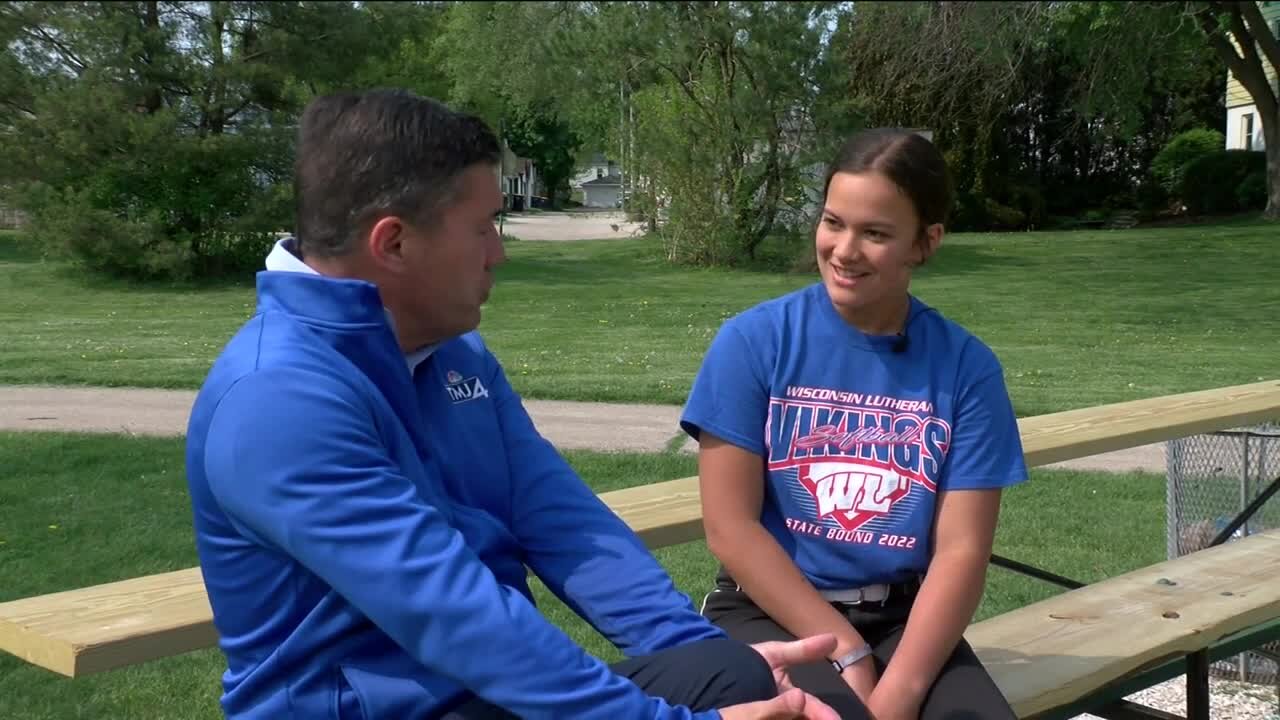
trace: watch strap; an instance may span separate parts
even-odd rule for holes
[[[838,674],[859,661],[873,654],[873,649],[869,643],[864,643],[864,645],[840,657],[831,660],[832,666]]]

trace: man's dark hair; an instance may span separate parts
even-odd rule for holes
[[[360,93],[338,93],[313,98],[302,114],[298,126],[294,182],[297,236],[303,256],[339,256],[352,250],[358,237],[383,216],[396,215],[429,227],[436,213],[454,199],[458,174],[478,163],[498,164],[500,156],[499,142],[493,132],[480,118],[452,110],[439,101],[399,90],[376,90]]]

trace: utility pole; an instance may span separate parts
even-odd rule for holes
[[[628,93],[627,102],[627,107],[629,115],[628,124],[628,155],[630,164],[627,171],[623,177],[623,183],[630,181],[630,191],[625,195],[629,200],[633,197],[636,190],[634,166],[635,162],[634,157],[635,153],[634,142],[634,112],[633,97]]]
[[[620,100],[619,107],[620,118],[619,133],[619,148],[620,152],[619,161],[621,165],[620,174],[620,193],[623,197],[623,207],[626,208],[625,182],[626,176],[629,171],[629,167],[626,159],[626,129],[625,125],[626,117],[626,108],[624,92],[624,81],[620,80],[619,85],[619,96]]]

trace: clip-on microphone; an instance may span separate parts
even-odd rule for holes
[[[891,351],[896,354],[900,354],[906,352],[908,345],[908,337],[905,332],[905,327],[902,332],[898,333],[898,336],[891,347]]]

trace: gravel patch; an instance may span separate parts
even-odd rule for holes
[[[1215,720],[1280,720],[1280,703],[1277,698],[1277,688],[1263,685],[1244,683],[1220,678],[1210,677],[1210,716]],[[1159,710],[1185,717],[1186,711],[1185,677],[1179,677],[1127,696],[1128,700]],[[1086,720],[1102,720],[1093,715],[1085,714],[1076,717]]]

